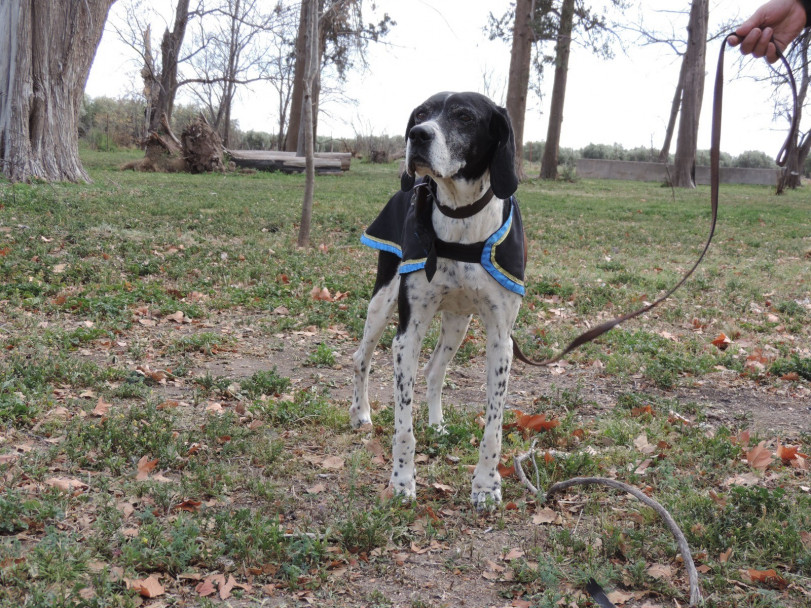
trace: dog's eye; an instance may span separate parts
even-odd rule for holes
[[[419,110],[415,112],[415,118],[417,122],[421,122],[425,120],[428,116],[428,115],[427,111],[423,110]]]
[[[474,119],[472,115],[470,113],[466,112],[461,112],[457,115],[457,119],[461,122],[465,124],[467,124],[471,123]]]

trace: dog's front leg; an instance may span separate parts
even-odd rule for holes
[[[392,315],[396,302],[400,280],[399,275],[394,275],[389,281],[377,288],[369,304],[363,336],[358,349],[353,356],[354,369],[353,384],[353,398],[350,410],[350,421],[354,429],[372,422],[368,394],[368,386],[370,367],[374,350]]]
[[[390,484],[395,493],[411,498],[416,498],[415,467],[414,463],[415,439],[413,428],[413,397],[414,385],[421,345],[434,314],[438,306],[436,298],[431,296],[427,281],[422,273],[414,273],[401,281],[398,305],[399,315],[399,328],[392,345],[392,351],[394,362],[395,401],[393,446],[392,451],[393,468]],[[419,294],[418,303],[412,294]],[[416,283],[419,287],[413,288]]]
[[[507,395],[509,375],[512,361],[512,341],[510,333],[520,303],[507,300],[491,308],[491,312],[499,311],[501,315],[484,315],[487,334],[487,394],[486,419],[484,433],[480,446],[479,460],[474,472],[472,483],[471,501],[480,509],[501,501],[501,477],[497,469],[501,451],[503,413]]]

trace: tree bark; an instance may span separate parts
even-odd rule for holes
[[[689,19],[687,48],[685,58],[685,74],[673,178],[674,186],[692,188],[696,187],[694,177],[698,127],[704,86],[708,12],[708,0],[693,0]]]
[[[681,105],[686,67],[686,54],[682,58],[679,77],[671,106],[671,111],[666,130],[665,138],[659,156],[659,161],[665,163],[668,161],[670,148],[677,119]]]
[[[294,83],[290,103],[291,112],[287,132],[287,137],[284,150],[294,152],[298,150],[299,133],[301,126],[301,109],[303,105],[306,70],[305,66],[307,51],[306,45],[307,27],[307,0],[302,0],[298,34],[296,39],[295,54]]]
[[[115,0],[1,0],[0,5],[0,162],[3,174],[13,181],[40,179],[48,181],[90,181],[81,163],[78,152],[78,116],[86,82],[110,7]]]
[[[535,8],[535,0],[517,0],[508,80],[506,109],[510,117],[514,133],[516,149],[515,162],[516,172],[520,180],[526,179],[523,169],[523,133],[524,129],[533,41],[532,20]]]
[[[304,89],[302,116],[304,126],[305,160],[305,188],[302,207],[302,212],[297,243],[299,247],[305,247],[309,245],[315,177],[313,107],[313,91],[319,67],[319,50],[318,19],[319,7],[318,0],[302,0],[306,6],[306,23],[307,27],[305,36],[306,50]]]
[[[574,6],[574,0],[563,0],[556,48],[555,71],[547,135],[542,162],[540,175],[541,179],[556,179],[563,114],[573,22]]]

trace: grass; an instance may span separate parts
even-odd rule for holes
[[[327,606],[440,606],[428,587],[410,585],[411,570],[418,567],[436,591],[447,583],[474,605],[500,605],[520,597],[535,606],[588,605],[579,593],[591,576],[610,589],[647,590],[655,603],[684,602],[685,585],[671,536],[646,507],[604,489],[573,494],[552,506],[561,518],[552,526],[528,523],[540,505],[510,476],[504,478],[505,504],[492,514],[478,514],[468,504],[469,478],[481,436],[477,371],[484,358],[484,330],[475,319],[455,363],[465,372],[447,377],[451,397],[477,402],[447,409],[444,434],[429,428],[425,406],[417,409],[418,501],[406,505],[383,498],[393,417],[386,403],[373,402],[373,429],[365,436],[349,429],[350,354],[360,334],[374,280],[373,255],[357,243],[361,232],[396,186],[396,166],[356,163],[345,176],[317,178],[311,249],[294,246],[303,185],[301,177],[263,174],[172,175],[119,172],[116,167],[139,152],[83,153],[93,184],[0,184],[0,523],[0,606],[138,606],[144,601],[125,581],[154,575],[164,583],[166,604],[218,605],[217,595],[201,598],[196,585],[219,572],[235,576],[232,605],[305,601]],[[749,397],[753,408],[774,393],[809,398],[811,323],[808,203],[804,190],[775,198],[764,187],[723,186],[719,232],[706,262],[668,304],[566,357],[569,383],[556,386],[554,374],[520,369],[511,406],[559,420],[559,426],[538,436],[540,486],[577,475],[607,474],[644,488],[671,510],[696,553],[709,606],[804,606],[811,589],[809,473],[775,458],[766,472],[753,472],[745,453],[760,441],[811,448],[808,434],[753,433],[747,448],[738,437],[749,422],[683,396],[685,391],[713,387]],[[518,191],[530,243],[527,296],[515,332],[528,355],[550,356],[588,324],[639,306],[673,284],[699,253],[709,216],[707,188],[675,193],[653,184],[580,180],[573,183],[529,181]],[[503,458],[527,450],[531,439],[507,413]],[[775,570],[786,584],[749,580],[746,570]],[[312,288],[350,294],[334,302],[311,299]],[[711,342],[722,332],[733,341],[723,352]],[[65,492],[53,484],[63,477],[80,484]],[[651,575],[656,564],[671,566],[672,577]],[[610,404],[596,402],[594,388],[609,396]],[[503,560],[512,547],[522,549],[521,557]],[[372,375],[373,385],[391,381],[382,374]],[[642,435],[654,451],[639,450]]]

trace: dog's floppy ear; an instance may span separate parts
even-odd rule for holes
[[[409,172],[407,163],[401,176],[401,190],[405,192],[410,191],[414,186],[415,182],[415,178],[414,174]],[[416,123],[415,115],[415,111],[412,111],[407,126],[405,134],[405,146],[407,147],[410,131]]]
[[[497,143],[490,166],[491,186],[495,195],[501,199],[506,199],[513,195],[518,186],[518,179],[515,169],[515,140],[509,116],[505,108],[496,107],[491,119],[490,130]]]

